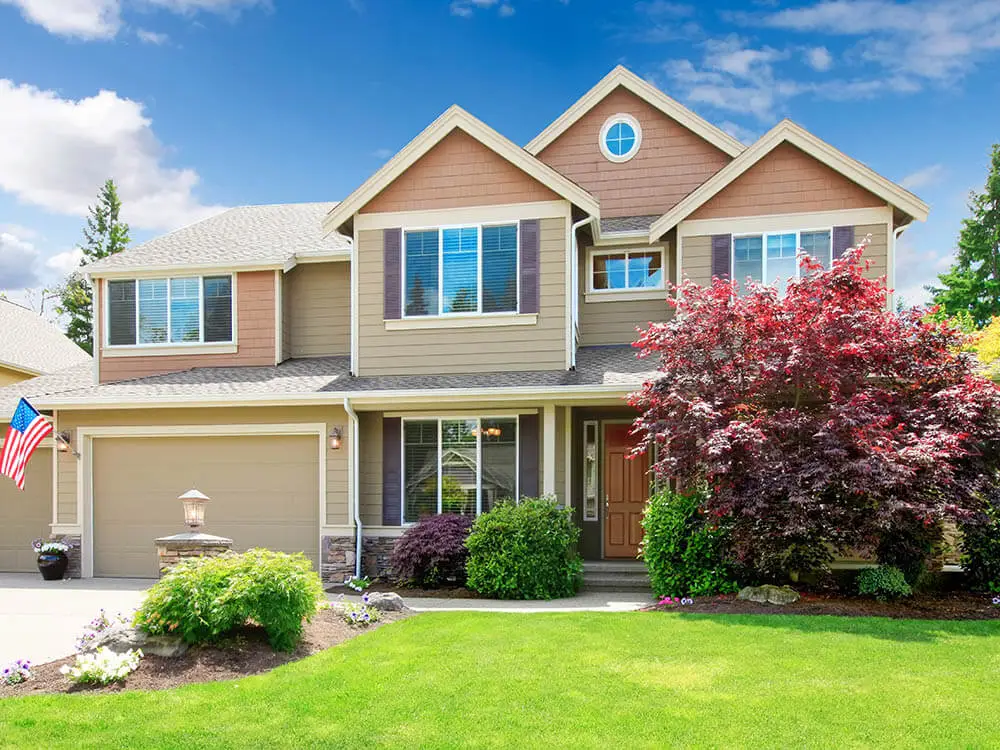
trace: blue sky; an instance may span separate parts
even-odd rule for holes
[[[969,189],[982,187],[990,144],[1000,139],[1000,0],[951,0],[946,3],[879,0],[817,0],[802,2],[591,2],[587,0],[194,0],[0,0],[0,289],[21,300],[23,288],[56,283],[73,262],[87,205],[106,176],[119,181],[134,239],[143,240],[231,205],[341,199],[453,102],[458,103],[520,144],[525,143],[619,62],[626,65],[713,122],[748,142],[789,116],[832,144],[914,190],[932,206],[931,219],[902,236],[896,286],[909,301],[922,300],[920,288],[948,265]]]

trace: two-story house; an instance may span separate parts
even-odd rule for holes
[[[828,263],[867,234],[873,274],[893,276],[895,240],[911,220],[925,220],[928,209],[917,197],[786,120],[747,147],[621,67],[617,68],[523,148],[456,106],[449,109],[341,202],[236,208],[87,267],[95,285],[96,355],[90,382],[37,387],[31,394],[73,448],[53,459],[52,532],[81,539],[83,576],[154,576],[153,538],[180,530],[179,494],[193,486],[211,497],[205,530],[234,538],[238,547],[261,546],[307,553],[331,580],[353,572],[360,549],[366,574],[383,569],[394,538],[423,515],[443,512],[482,513],[501,498],[547,494],[572,506],[582,531],[581,552],[591,560],[635,557],[649,484],[645,463],[627,460],[631,412],[622,399],[650,375],[631,347],[638,326],[669,316],[665,286],[686,276],[706,284],[714,275],[775,281],[795,275],[799,247]]]

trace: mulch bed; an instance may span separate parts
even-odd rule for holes
[[[962,592],[919,595],[895,602],[879,602],[873,599],[827,594],[802,593],[802,598],[794,604],[779,606],[740,600],[733,595],[695,599],[692,605],[651,606],[648,610],[676,611],[685,614],[768,614],[827,615],[857,617],[882,617],[898,619],[957,620],[1000,620],[1000,606],[992,605],[992,595]]]
[[[409,616],[408,612],[383,612],[381,622],[365,627],[348,625],[334,610],[321,610],[305,628],[303,640],[293,653],[277,653],[272,650],[262,629],[249,627],[217,645],[192,647],[181,657],[167,658],[150,655],[143,658],[138,669],[122,682],[103,687],[75,685],[59,672],[60,666],[75,662],[75,656],[31,667],[32,677],[28,681],[12,686],[0,684],[0,698],[51,693],[114,693],[133,690],[161,690],[189,684],[233,679],[263,673],[283,664],[301,659],[344,642],[367,631]]]
[[[448,586],[432,589],[404,586],[375,580],[366,590],[367,592],[396,593],[405,599],[415,597],[454,599],[476,599],[483,598],[479,594],[468,589],[463,586]],[[344,594],[350,596],[356,596],[360,594],[340,584],[327,589],[327,593],[338,594]]]

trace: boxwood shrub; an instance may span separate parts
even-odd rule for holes
[[[503,599],[550,599],[575,595],[579,587],[583,564],[576,549],[580,531],[571,518],[572,510],[558,506],[554,498],[524,498],[519,503],[509,500],[500,503],[476,520],[466,543],[469,553],[467,565],[467,587],[486,596]]]
[[[177,634],[190,644],[214,641],[250,622],[263,627],[274,650],[292,651],[301,638],[304,622],[311,618],[325,598],[323,587],[309,560],[302,553],[293,555],[262,549],[253,549],[243,554],[230,553],[212,558],[195,558],[177,564],[150,589],[136,615],[135,625],[151,634]]]
[[[863,596],[871,596],[880,601],[888,601],[910,596],[912,592],[912,588],[907,582],[903,572],[898,568],[891,566],[880,566],[872,568],[868,568],[860,572],[857,578],[858,593]]]
[[[465,543],[472,527],[471,517],[452,514],[442,514],[423,518],[415,525],[407,529],[394,545],[390,561],[390,566],[393,577],[402,582],[418,586],[431,588],[450,583],[464,585],[466,577],[466,561],[468,553]]]

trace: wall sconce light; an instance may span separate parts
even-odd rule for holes
[[[68,431],[62,431],[54,435],[57,450],[62,453],[69,453],[78,458],[80,458],[80,454],[75,450],[73,448],[71,442],[72,434]]]
[[[204,525],[205,513],[205,504],[211,499],[196,489],[192,489],[177,498],[182,501],[184,514],[184,518],[186,525],[193,529],[197,528]]]
[[[329,434],[329,446],[331,450],[339,450],[342,446],[342,428],[338,426],[332,429]]]

